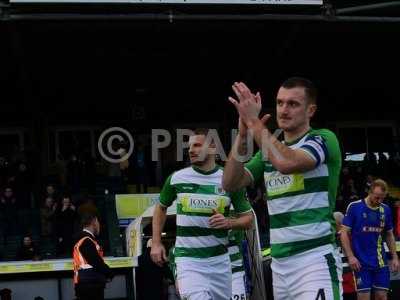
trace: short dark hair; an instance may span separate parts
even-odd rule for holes
[[[194,135],[203,135],[207,136],[210,130],[211,129],[205,128],[197,128],[193,130]]]
[[[299,87],[300,87],[304,88],[306,97],[309,104],[310,103],[315,104],[317,103],[317,99],[318,93],[317,89],[313,82],[305,78],[299,77],[291,77],[282,83],[281,87],[288,89]]]
[[[94,220],[99,217],[96,214],[92,213],[86,213],[86,212],[81,215],[81,225],[84,227],[89,226],[93,221]]]

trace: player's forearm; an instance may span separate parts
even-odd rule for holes
[[[152,239],[153,243],[161,243],[161,234],[165,224],[167,216],[167,208],[160,205],[161,204],[156,204],[154,211],[152,223]]]
[[[393,232],[387,232],[386,237],[386,242],[392,257],[397,257],[396,246],[395,238],[394,237]]]
[[[244,157],[247,153],[247,138],[238,136],[235,141],[228,159],[224,167],[222,182],[223,189],[229,192],[236,191],[246,186],[243,179],[245,175],[244,162],[238,157]]]
[[[354,257],[354,254],[351,247],[351,243],[349,238],[349,234],[348,232],[343,230],[340,235],[341,244],[345,254],[348,258],[350,257]]]
[[[259,119],[254,120],[250,128],[254,136],[254,139],[260,149],[261,149],[264,156],[275,168],[283,174],[289,174],[299,170],[297,170],[299,161],[301,161],[297,156],[296,152],[279,141],[264,125]]]
[[[230,219],[230,224],[231,229],[249,229],[252,227],[253,215],[252,213],[249,213],[241,215],[239,217]]]

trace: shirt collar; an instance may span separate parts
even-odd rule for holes
[[[87,229],[83,229],[83,231],[88,233],[94,237],[95,237],[95,236],[91,231]]]

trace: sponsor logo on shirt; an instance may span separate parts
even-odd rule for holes
[[[300,191],[304,190],[304,178],[301,174],[297,174],[285,175],[278,172],[265,173],[265,179],[266,187],[269,196],[279,195],[284,193]]]
[[[214,209],[220,213],[224,213],[226,207],[229,203],[229,198],[223,196],[207,195],[200,195],[192,194],[190,195],[186,195],[182,196],[180,201],[182,205],[182,209],[184,212],[201,213],[207,213],[212,214]]]
[[[364,226],[363,225],[362,231],[365,232],[371,232],[380,233],[382,232],[382,228],[380,227]]]

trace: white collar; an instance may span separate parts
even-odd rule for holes
[[[96,236],[89,230],[85,228],[84,230],[83,228],[83,231],[88,233],[92,235],[94,237]]]

